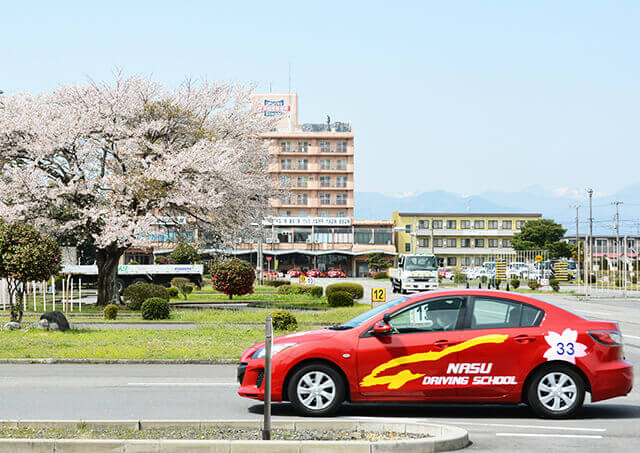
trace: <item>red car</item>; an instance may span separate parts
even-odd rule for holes
[[[586,392],[590,392],[592,402],[625,395],[631,391],[633,378],[632,365],[623,359],[622,340],[617,323],[588,320],[552,304],[519,294],[498,291],[456,290],[420,294],[391,301],[364,313],[343,324],[323,329],[295,333],[275,338],[273,348],[272,401],[290,401],[300,414],[311,416],[325,416],[336,412],[343,402],[377,402],[526,403],[540,417],[561,418],[573,416],[582,406]],[[246,350],[241,356],[238,374],[240,396],[262,400],[264,396],[264,343],[259,343]]]
[[[288,271],[287,270],[286,276],[293,278],[301,277],[299,276],[303,274],[303,273],[299,268],[295,268]]]
[[[308,271],[307,271],[306,275],[309,277],[320,278],[324,277],[327,275],[325,273],[318,269],[312,269]]]
[[[331,268],[327,273],[327,277],[332,278],[342,278],[346,277],[346,273],[340,269],[335,268]]]

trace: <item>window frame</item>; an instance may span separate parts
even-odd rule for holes
[[[546,311],[543,309],[534,305],[519,301],[502,297],[492,296],[468,296],[465,306],[466,309],[464,322],[461,330],[488,330],[522,328],[538,328],[546,316]],[[521,304],[519,325],[510,327],[505,326],[499,327],[486,327],[472,328],[471,325],[472,317],[475,306],[475,302],[477,298],[484,299],[491,299],[510,303]],[[521,326],[524,306],[532,307],[540,312],[535,319],[536,322],[530,326]]]

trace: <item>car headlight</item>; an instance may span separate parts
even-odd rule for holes
[[[284,350],[296,345],[296,343],[279,343],[273,345],[272,350],[272,356]],[[250,357],[253,359],[265,358],[265,348],[264,346],[254,352],[255,353]]]

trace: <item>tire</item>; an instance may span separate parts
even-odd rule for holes
[[[558,419],[571,417],[577,413],[583,405],[585,394],[585,384],[583,379],[576,371],[565,365],[558,364],[540,369],[531,377],[527,390],[527,401],[532,411],[541,418],[547,418]],[[558,393],[554,396],[553,391],[557,389]]]
[[[304,366],[295,372],[290,381],[288,387],[288,394],[290,400],[297,412],[304,416],[328,416],[337,412],[345,398],[345,385],[341,375],[333,367],[319,363]],[[313,394],[314,391],[324,392],[323,394],[317,394],[314,399]],[[305,400],[305,394],[309,396]],[[328,396],[324,396],[325,392]]]

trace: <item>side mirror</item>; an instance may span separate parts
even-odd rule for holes
[[[384,323],[389,324],[390,324],[390,321],[391,317],[390,313],[386,313],[383,315],[383,319]]]
[[[373,330],[374,335],[378,336],[387,335],[391,333],[392,329],[390,325],[386,322],[384,321],[380,321],[374,325]]]

